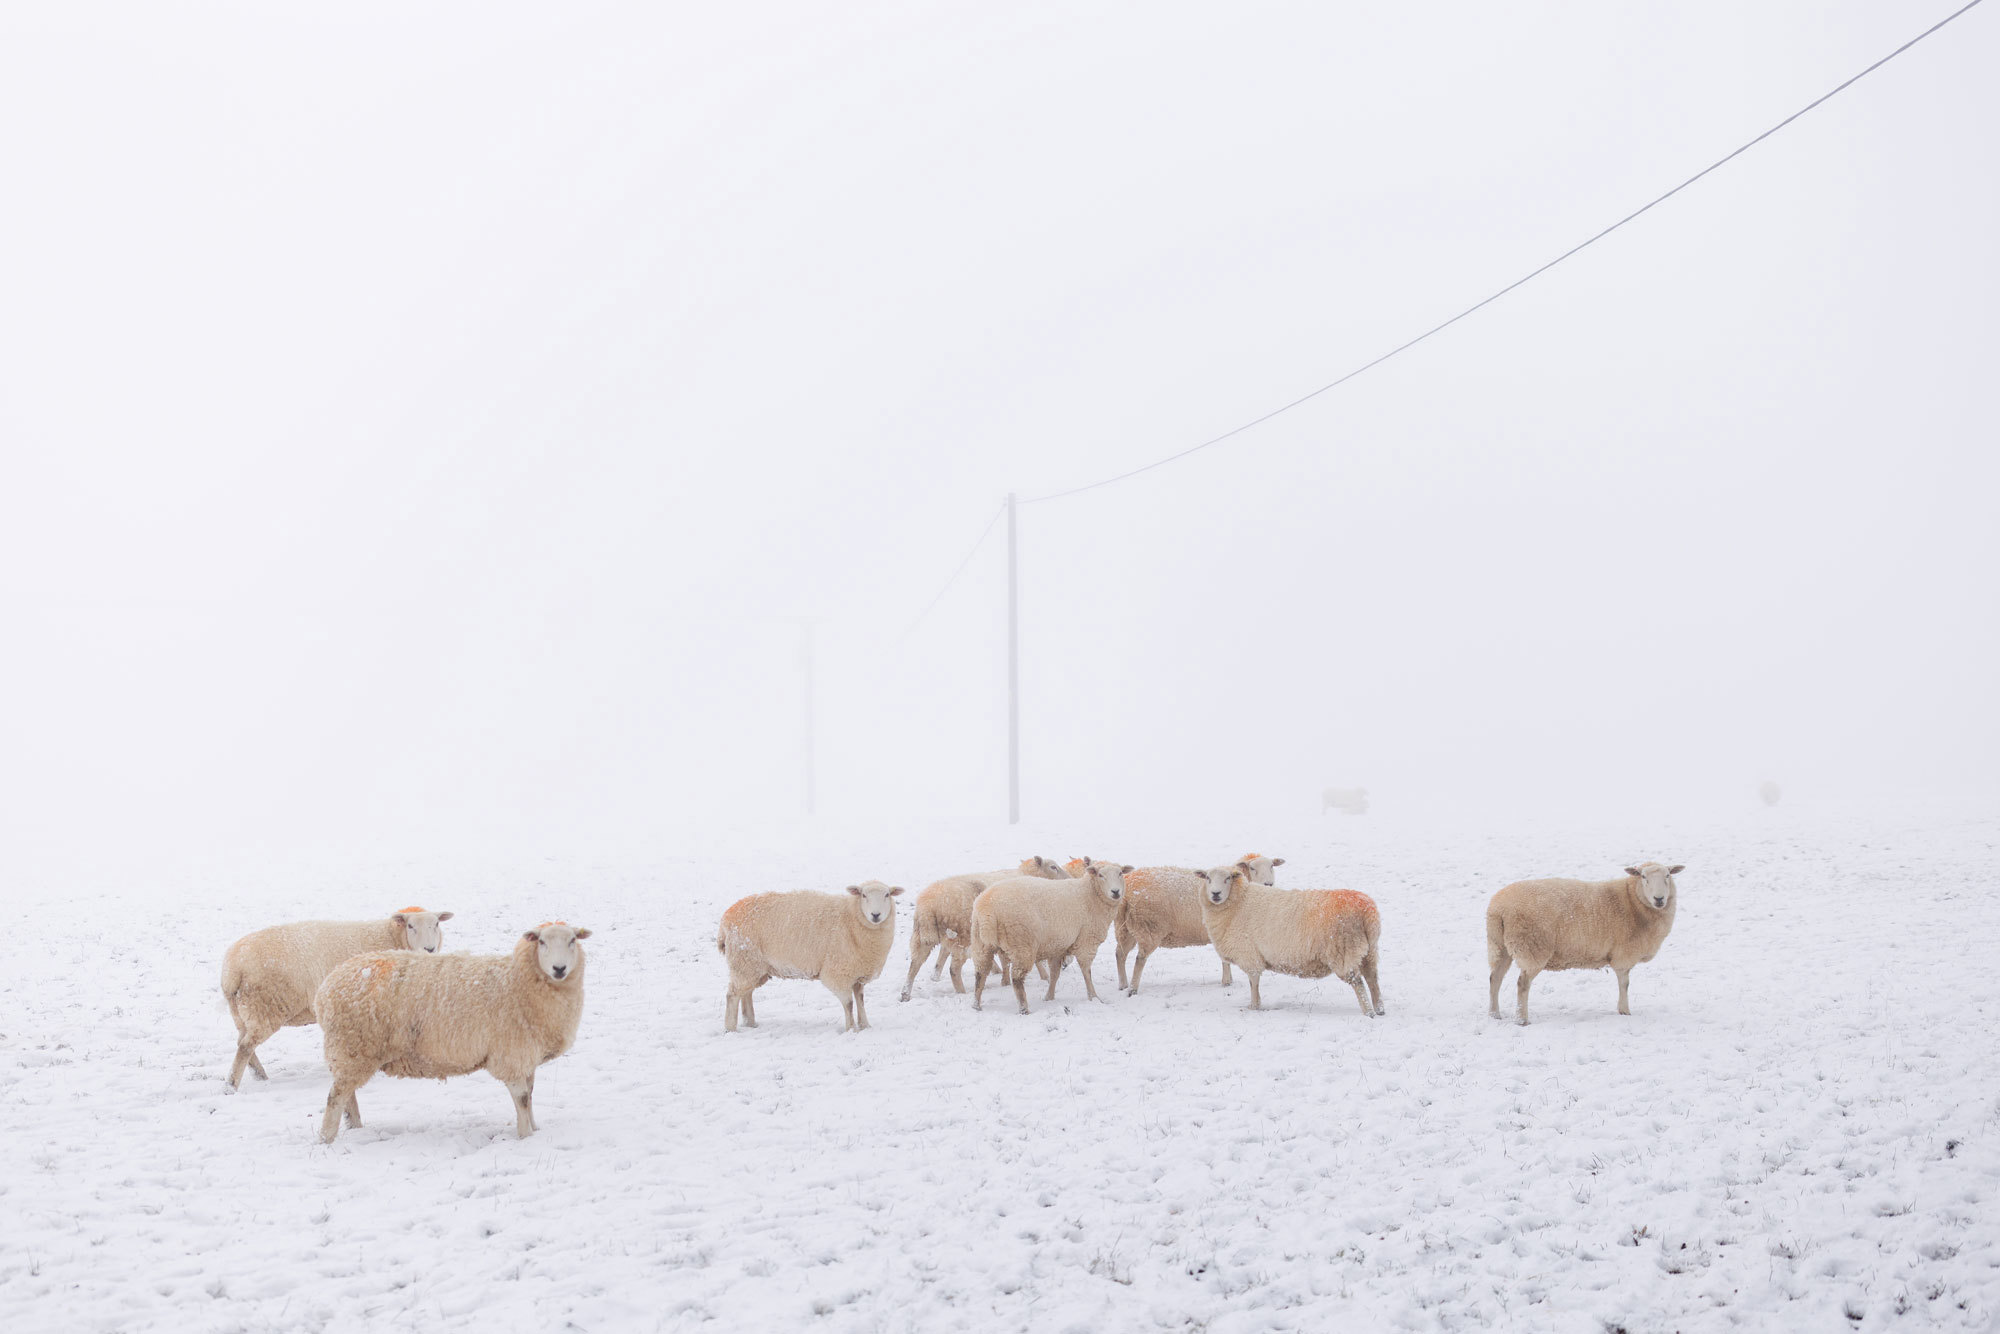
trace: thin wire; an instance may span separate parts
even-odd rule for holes
[[[995,511],[965,556],[938,592],[904,631],[903,638],[907,639],[937,606],[969,565],[990,534],[994,525],[1006,508],[1004,501]]]
[[[1551,260],[1448,319],[1370,361],[1296,399],[1210,439],[1128,471],[1084,485],[1022,500],[1020,504],[1036,504],[1075,495],[1115,483],[1175,462],[1230,439],[1310,401],[1401,354],[1473,314],[1615,232],[1749,150],[1981,4],[1983,0],[1971,1],[1789,116],[1659,196]]]

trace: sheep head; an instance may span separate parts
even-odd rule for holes
[[[420,907],[408,907],[393,914],[392,919],[403,931],[405,947],[412,950],[430,953],[436,953],[442,946],[441,923],[455,915],[451,912],[429,912]]]
[[[1684,869],[1683,865],[1664,866],[1656,862],[1649,861],[1625,868],[1626,874],[1635,878],[1634,893],[1641,906],[1655,910],[1664,910],[1675,904],[1677,889],[1673,877]]]
[[[1253,852],[1239,860],[1239,865],[1246,865],[1250,868],[1248,873],[1251,881],[1264,886],[1274,886],[1275,882],[1274,870],[1285,863],[1286,859],[1281,857],[1271,858]]]
[[[1239,884],[1251,882],[1254,868],[1251,862],[1244,860],[1231,866],[1219,867],[1205,871],[1197,870],[1195,874],[1206,882],[1203,899],[1212,906],[1223,906]]]
[[[537,966],[546,978],[559,984],[581,975],[584,954],[578,943],[592,934],[588,928],[574,928],[562,921],[550,921],[524,933],[523,942],[533,944]]]
[[[872,927],[879,927],[887,923],[893,931],[894,906],[893,898],[904,893],[902,887],[893,887],[875,880],[847,886],[847,893],[855,897],[860,901],[858,906],[864,923]]]

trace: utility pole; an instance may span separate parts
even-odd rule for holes
[[[801,657],[803,692],[803,749],[806,815],[813,816],[816,806],[815,726],[814,709],[814,646],[813,625],[811,619],[803,619],[801,623],[802,632]]]
[[[1008,597],[1008,680],[1009,702],[1008,735],[1009,781],[1009,824],[1018,824],[1020,816],[1019,777],[1019,662],[1018,639],[1018,563],[1017,554],[1016,495],[1010,492],[1007,497]]]

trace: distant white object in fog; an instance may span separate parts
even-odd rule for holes
[[[1759,786],[1759,795],[1766,806],[1775,806],[1780,802],[1781,790],[1776,781],[1766,780]]]
[[[1362,787],[1350,788],[1338,788],[1330,787],[1323,790],[1322,799],[1322,816],[1330,809],[1339,809],[1350,815],[1366,814],[1368,810],[1367,789]]]

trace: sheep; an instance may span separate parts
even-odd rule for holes
[[[1330,809],[1339,809],[1350,815],[1364,815],[1368,810],[1367,789],[1362,787],[1350,788],[1327,787],[1322,792],[1322,816]]]
[[[1005,959],[1021,1014],[1029,1013],[1025,984],[1027,970],[1038,961],[1050,963],[1047,1000],[1053,1000],[1064,961],[1074,958],[1081,969],[1089,999],[1098,1000],[1089,968],[1124,894],[1124,874],[1133,868],[1083,858],[1081,877],[1054,883],[1027,877],[1003,880],[983,891],[974,904],[970,947],[975,966],[974,1009],[983,1009],[983,992],[997,953]]]
[[[962,972],[969,946],[971,909],[974,901],[983,890],[999,880],[1021,876],[1051,879],[1064,879],[1070,874],[1053,860],[1039,855],[1023,860],[1016,869],[952,876],[933,883],[920,892],[913,901],[909,973],[899,999],[909,1002],[917,975],[934,948],[938,951],[933,980],[940,976],[949,960],[954,991],[965,993]]]
[[[1251,1010],[1261,1009],[1260,978],[1265,969],[1308,978],[1338,976],[1352,987],[1365,1017],[1385,1015],[1378,979],[1380,920],[1375,903],[1367,895],[1349,890],[1279,890],[1254,883],[1252,862],[1240,861],[1234,865],[1194,873],[1206,883],[1202,898],[1203,923],[1219,955],[1243,970],[1250,984]]]
[[[324,978],[338,963],[363,952],[395,949],[435,953],[442,945],[441,924],[455,914],[408,907],[378,921],[306,921],[265,928],[238,939],[226,952],[221,973],[221,990],[239,1035],[228,1086],[238,1089],[246,1065],[260,1081],[268,1078],[255,1049],[283,1027],[314,1024],[313,997]]]
[[[737,1032],[739,1011],[744,1025],[756,1028],[753,991],[774,977],[820,981],[839,999],[844,1017],[842,1032],[868,1029],[863,987],[880,974],[895,938],[895,898],[905,890],[873,880],[846,887],[845,895],[808,891],[754,894],[739,900],[722,913],[716,943],[730,970],[724,1017],[726,1032]]]
[[[1146,867],[1127,876],[1125,897],[1116,920],[1116,960],[1120,988],[1135,996],[1146,961],[1156,949],[1206,946],[1211,943],[1201,917],[1202,883],[1193,869],[1178,867]],[[1250,879],[1267,887],[1274,883],[1274,868],[1286,860],[1251,853],[1242,860],[1252,867]],[[1233,984],[1230,962],[1222,960],[1222,985]],[[1127,985],[1126,958],[1136,946],[1138,953]]]
[[[401,1078],[446,1078],[485,1070],[505,1085],[515,1105],[518,1135],[524,1139],[537,1128],[531,1105],[537,1067],[567,1052],[575,1040],[583,1005],[586,955],[579,945],[592,931],[552,920],[525,932],[508,955],[368,953],[343,961],[322,981],[314,1001],[324,1036],[324,1055],[333,1080],[321,1124],[321,1142],[331,1143],[340,1131],[343,1112],[350,1128],[362,1126],[356,1091],[378,1072]]]
[[[1541,879],[1512,883],[1492,895],[1486,915],[1490,983],[1489,1014],[1499,1019],[1499,990],[1509,965],[1518,961],[1518,1023],[1528,1025],[1528,996],[1534,978],[1544,970],[1613,968],[1618,980],[1618,1014],[1629,1015],[1628,986],[1631,967],[1654,958],[1671,929],[1677,909],[1677,890],[1673,877],[1685,868],[1649,862],[1626,868],[1624,877],[1594,882],[1569,879]]]

